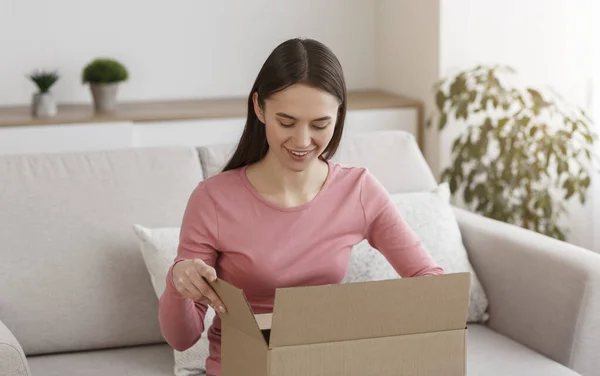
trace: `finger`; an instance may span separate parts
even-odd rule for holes
[[[202,295],[208,299],[208,303],[216,310],[222,313],[226,311],[223,303],[218,296],[214,291],[210,285],[203,279],[196,269],[189,268],[185,273],[189,281],[193,286],[195,290],[199,291]]]
[[[202,277],[196,269],[192,268],[186,270],[185,273],[189,283],[193,285],[195,289],[208,299],[212,301],[209,290],[213,291],[212,290],[205,280]]]
[[[212,282],[216,281],[217,277],[216,272],[214,268],[208,265],[201,260],[199,259],[195,259],[193,263],[194,267],[198,270],[199,274],[205,278],[210,282]]]
[[[206,297],[191,284],[187,283],[189,284],[184,284],[182,287],[182,295],[194,301],[200,301],[206,299]]]

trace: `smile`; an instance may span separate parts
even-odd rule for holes
[[[301,152],[293,151],[290,150],[291,153],[298,156],[303,156],[309,153],[308,151]]]
[[[287,149],[287,150],[291,156],[293,158],[297,160],[304,160],[314,149],[313,150],[303,151],[299,151]]]

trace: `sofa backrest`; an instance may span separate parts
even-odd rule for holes
[[[436,187],[437,182],[422,153],[413,135],[404,131],[395,130],[391,131],[383,131],[347,134],[343,139],[333,161],[344,164],[365,167],[375,176],[390,193],[412,192],[430,190]],[[200,147],[199,152],[201,157],[203,172],[206,177],[212,176],[220,171],[234,151],[235,144],[222,144]]]
[[[179,226],[189,194],[203,177],[195,148],[151,148],[96,152],[0,157],[0,318],[13,332],[27,354],[36,354],[162,342],[157,316],[157,301],[131,224],[143,223],[149,226]]]
[[[0,156],[0,318],[15,335],[28,355],[162,342],[158,321],[157,300],[132,225],[138,222],[150,227],[179,227],[190,193],[201,179],[216,173],[224,164],[234,145],[216,145],[197,149],[183,147],[147,148],[91,152],[13,156]],[[346,136],[335,158],[340,163],[368,167],[391,193],[432,189],[437,184],[412,135],[400,130]]]

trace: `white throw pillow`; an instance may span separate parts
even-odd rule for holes
[[[488,300],[482,286],[469,261],[467,252],[463,244],[459,226],[450,203],[450,190],[447,183],[443,183],[431,192],[421,192],[397,194],[390,195],[393,201],[409,225],[417,235],[431,255],[446,273],[471,272],[470,300],[467,321],[471,323],[478,322],[484,322],[488,320]],[[354,247],[348,272],[343,282],[355,282],[398,278],[399,276],[386,259],[365,240]]]
[[[172,264],[177,254],[180,228],[160,228],[150,229],[137,224],[133,227],[140,240],[140,248],[154,288],[157,298],[161,296],[166,286],[166,278],[169,268]],[[174,358],[175,362],[174,371],[174,376],[197,376],[206,375],[205,366],[205,361],[209,354],[209,343],[206,335],[206,331],[212,323],[215,313],[210,307],[205,317],[205,331],[199,341],[189,349],[181,352],[174,350]]]

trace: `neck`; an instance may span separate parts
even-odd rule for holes
[[[277,159],[277,158],[268,153],[261,162],[264,172],[264,176],[272,187],[277,190],[288,192],[304,192],[314,190],[315,184],[319,184],[320,176],[321,160],[314,161],[305,171],[292,171],[284,167]]]

